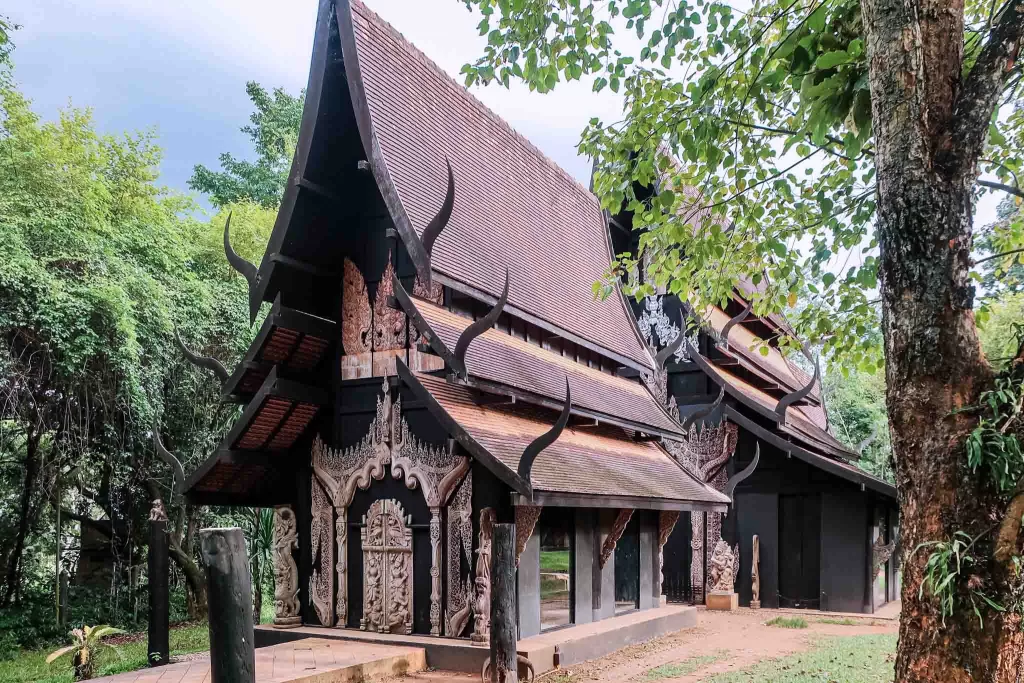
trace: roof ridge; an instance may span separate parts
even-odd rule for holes
[[[556,162],[549,157],[525,136],[520,133],[505,120],[484,103],[467,87],[461,84],[428,55],[407,38],[390,23],[360,0],[350,0],[352,8],[365,19],[372,22],[389,33],[412,53],[420,58],[459,91],[467,97],[469,101],[481,110],[493,121],[505,129],[533,153],[536,157],[561,175],[594,202],[598,211],[601,211],[600,202],[595,194]]]

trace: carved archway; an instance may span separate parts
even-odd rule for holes
[[[409,490],[419,488],[430,511],[431,573],[430,618],[432,635],[441,635],[441,555],[441,512],[470,468],[469,458],[457,455],[447,448],[437,447],[421,442],[411,433],[407,423],[401,416],[401,400],[391,403],[388,382],[384,381],[382,396],[378,396],[376,413],[366,436],[357,444],[346,449],[330,449],[318,438],[314,443],[312,456],[314,479],[322,483],[336,514],[334,555],[336,579],[335,625],[345,626],[348,614],[347,575],[348,509],[356,491],[368,489],[372,482],[383,478],[389,464],[393,478],[404,481]],[[467,506],[469,489],[465,500],[459,501],[458,510],[450,510],[448,515],[455,515],[457,523],[449,524],[449,533],[456,533],[459,546],[471,537],[471,525],[464,522],[469,513]],[[322,571],[323,562],[315,564],[311,585],[320,586],[320,595],[311,590],[314,606],[323,601],[323,585],[329,583],[317,573]],[[465,610],[463,596],[469,589],[461,585],[456,598],[449,597],[449,616]],[[460,623],[465,626],[461,616],[452,623],[451,631]]]

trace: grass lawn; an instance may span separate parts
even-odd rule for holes
[[[792,629],[804,629],[808,628],[808,623],[803,617],[786,617],[780,616],[766,622],[765,625],[768,626]]]
[[[844,683],[892,683],[894,675],[894,656],[896,645],[896,634],[888,635],[866,635],[823,639],[810,651],[772,660],[765,660],[746,670],[715,675],[707,680],[713,683],[819,683],[823,681],[840,681]]]
[[[569,554],[569,550],[556,550],[552,551],[540,551],[540,566],[541,572],[568,572],[570,564]]]
[[[72,683],[73,675],[70,655],[60,658],[48,666],[45,662],[47,655],[58,647],[50,649],[23,652],[12,660],[0,661],[0,683]],[[147,667],[146,637],[144,633],[129,641],[117,646],[116,650],[105,647],[97,657],[96,677],[111,675]],[[209,650],[208,629],[206,623],[197,623],[172,628],[170,635],[170,648],[172,657],[185,654]]]
[[[708,655],[691,656],[684,660],[666,664],[650,669],[644,674],[644,678],[649,681],[653,681],[666,678],[672,678],[689,675],[702,668],[725,658],[730,654],[727,650],[720,650]]]

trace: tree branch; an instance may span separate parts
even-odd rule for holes
[[[1024,253],[1024,248],[1020,248],[988,256],[973,262],[975,266],[988,261],[1019,253]]]
[[[972,172],[984,146],[990,120],[1006,80],[1014,67],[1024,29],[1024,0],[1009,0],[997,18],[988,40],[966,78],[956,97],[950,143],[940,159],[940,163],[950,175]]]
[[[977,184],[988,188],[1000,190],[1024,199],[1024,191],[1021,190],[1013,186],[997,182],[978,179]]]

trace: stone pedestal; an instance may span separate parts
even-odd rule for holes
[[[750,604],[750,608],[753,609],[760,609],[761,605],[760,601],[758,600],[752,600]]]
[[[738,608],[738,594],[731,591],[711,591],[706,598],[706,606],[708,610],[725,611],[732,611]]]

